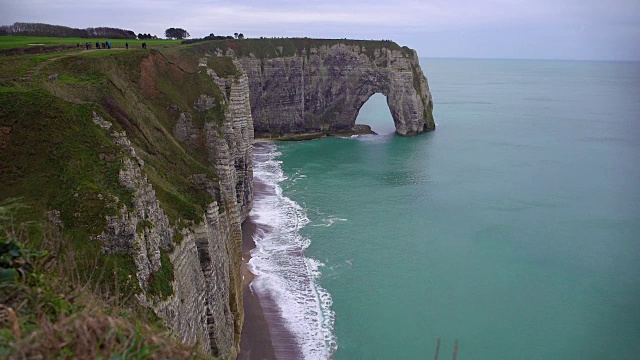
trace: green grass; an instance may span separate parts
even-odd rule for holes
[[[92,234],[102,230],[104,220],[99,220],[99,214],[114,215],[117,208],[116,202],[110,202],[108,194],[119,197],[119,201],[130,202],[131,195],[118,184],[118,174],[123,154],[104,131],[95,126],[91,120],[93,111],[101,112],[94,104],[70,104],[42,90],[15,91],[0,92],[0,126],[9,129],[7,148],[2,151],[2,169],[0,181],[4,186],[0,188],[0,198],[7,198],[17,194],[22,195],[35,212],[51,206],[61,211],[63,219],[70,227],[81,228]]]
[[[219,77],[233,77],[241,75],[240,71],[236,67],[233,63],[232,59],[228,57],[212,57],[208,59],[207,65],[214,70]]]
[[[174,281],[174,269],[167,252],[161,248],[160,252],[161,256],[161,268],[156,272],[151,273],[148,284],[147,294],[152,297],[156,297],[161,300],[165,300],[173,294],[172,282]]]
[[[136,232],[140,235],[144,233],[146,231],[144,230],[150,229],[148,230],[155,228],[155,224],[152,222],[148,220],[145,219],[140,221],[137,224]]]
[[[264,38],[262,39],[245,39],[223,40],[215,40],[197,43],[190,45],[196,48],[200,48],[202,53],[213,48],[219,48],[226,52],[228,48],[233,50],[237,56],[248,56],[251,54],[261,59],[296,55],[301,55],[304,49],[309,55],[311,47],[330,46],[338,44],[344,44],[348,46],[356,46],[370,58],[373,58],[375,50],[385,48],[400,51],[407,56],[411,55],[410,49],[405,47],[401,47],[396,43],[391,41],[371,40],[331,39],[291,38]]]
[[[41,71],[40,78],[50,90],[61,95],[74,102],[94,102],[102,105],[111,116],[111,121],[120,125],[127,133],[146,165],[145,170],[165,211],[174,224],[182,219],[200,222],[207,205],[212,199],[209,194],[194,187],[188,176],[195,174],[203,174],[215,181],[217,176],[208,165],[207,151],[202,141],[185,148],[173,140],[172,133],[179,114],[168,110],[169,104],[174,104],[187,111],[202,93],[215,97],[218,105],[206,113],[192,111],[194,123],[202,127],[206,121],[222,122],[225,107],[220,90],[207,75],[184,73],[175,67],[168,66],[162,57],[150,50],[146,52],[118,52],[106,57],[73,56],[47,64]],[[143,80],[141,64],[149,55],[154,59],[147,68],[147,75]],[[46,82],[46,75],[58,72],[60,81]],[[139,87],[144,85],[151,94],[144,94]]]
[[[170,63],[155,50],[141,51],[102,52],[110,56],[89,54],[64,58],[44,64],[27,84],[2,87],[0,94],[0,181],[0,200],[20,196],[27,207],[20,211],[17,221],[40,221],[48,209],[60,210],[66,242],[62,252],[72,252],[80,274],[106,294],[117,294],[118,299],[129,299],[142,290],[135,278],[136,270],[131,254],[103,254],[101,242],[94,238],[105,229],[107,215],[114,216],[123,204],[132,211],[132,194],[120,185],[118,178],[124,156],[122,149],[113,143],[110,132],[125,130],[137,153],[145,162],[144,170],[172,224],[182,229],[189,222],[201,222],[208,204],[214,200],[211,195],[195,186],[189,178],[192,174],[203,174],[215,183],[218,177],[209,165],[206,147],[202,141],[186,146],[177,143],[171,134],[179,113],[169,110],[171,103],[193,114],[193,122],[201,128],[207,121],[221,125],[226,107],[221,91],[206,74],[185,72]],[[172,294],[173,269],[167,253],[162,249],[162,268],[151,276],[148,289],[150,295],[164,300]],[[214,59],[211,64],[220,75],[235,76],[238,72],[230,58]],[[216,107],[206,112],[193,111],[193,104],[202,93],[216,98]],[[94,111],[114,126],[108,131],[100,129],[92,121]],[[31,226],[30,231],[35,245],[43,239],[45,231],[37,226]],[[138,233],[154,226],[150,221],[139,222]],[[197,55],[187,52],[180,56],[191,56],[189,61],[197,63]],[[48,81],[47,76],[58,72],[58,81]],[[41,55],[20,57],[40,60]],[[177,244],[183,239],[181,234],[174,237]]]
[[[33,46],[32,44],[41,44],[48,46],[70,45],[74,46],[79,43],[81,46],[87,42],[92,43],[95,49],[95,41],[101,42],[112,41],[112,48],[124,48],[126,43],[128,41],[130,49],[141,49],[141,44],[146,41],[148,48],[162,48],[165,46],[176,46],[180,44],[181,40],[169,40],[165,39],[151,40],[114,39],[88,38],[69,38],[47,37],[17,36],[0,36],[0,50],[4,49]]]
[[[49,59],[55,58],[75,51],[66,51],[64,52],[59,52],[42,54],[24,55],[4,56],[0,56],[0,80],[18,78],[25,74],[30,69],[34,67],[40,63]]]
[[[135,291],[135,282],[130,289],[123,287],[128,277],[136,272],[131,260],[123,255],[102,255],[100,242],[92,239],[106,228],[106,215],[114,216],[123,204],[131,208],[132,194],[119,184],[118,177],[124,155],[120,148],[114,144],[107,133],[91,122],[93,111],[106,116],[96,104],[73,104],[51,95],[43,90],[15,91],[0,92],[0,128],[4,129],[4,147],[0,156],[1,169],[0,174],[0,200],[20,196],[25,207],[16,214],[18,222],[40,221],[47,210],[54,209],[60,211],[60,217],[65,226],[64,233],[69,240],[69,246],[78,256],[78,266],[87,277],[94,276],[101,279],[107,289],[124,293]],[[37,245],[43,235],[43,231],[34,225],[31,229],[32,241]],[[97,274],[94,269],[98,264],[101,275]],[[120,280],[120,286],[115,286],[114,281]]]
[[[155,190],[162,207],[172,223],[184,226],[184,221],[201,222],[207,205],[214,200],[210,194],[194,186],[188,176],[195,174],[202,174],[217,183],[217,175],[208,164],[208,151],[203,138],[188,146],[176,142],[172,135],[179,113],[169,111],[170,105],[175,104],[185,111],[192,111],[194,124],[202,128],[207,121],[221,125],[226,107],[221,91],[205,73],[185,73],[174,66],[168,65],[165,59],[153,50],[111,52],[109,56],[71,56],[45,64],[33,77],[27,87],[42,87],[59,96],[52,103],[65,107],[72,107],[74,103],[104,111],[103,117],[115,124],[116,129],[126,130],[128,136],[145,162],[145,171]],[[28,99],[21,97],[12,109],[15,116],[39,118],[50,110],[66,117],[65,112],[59,112],[57,108],[30,104]],[[202,93],[216,98],[217,106],[203,114],[193,110],[193,104]],[[237,71],[230,59],[220,59],[218,68],[227,68],[226,73]],[[19,191],[48,192],[48,187],[40,189],[36,186],[26,185]],[[147,74],[143,80],[141,63],[150,58],[147,68]],[[89,146],[94,140],[91,136],[78,135],[78,139],[84,139]],[[48,74],[59,73],[58,80],[51,82],[47,80]],[[87,188],[88,197],[92,199],[100,194]],[[85,111],[85,119],[91,128],[97,128],[91,123],[89,113]],[[3,91],[16,94],[17,88],[3,87]],[[145,84],[148,91],[152,87],[152,94],[146,94],[141,87]],[[4,100],[0,99],[0,104],[14,102],[8,98]],[[20,115],[20,106],[30,110]],[[73,149],[78,145],[71,142],[66,145]],[[37,151],[46,158],[46,151]],[[31,141],[38,142],[34,134]],[[86,162],[75,159],[80,165]],[[60,198],[54,191],[53,197]]]
[[[61,56],[67,54],[90,57],[92,58],[110,56],[116,53],[116,49],[120,50],[125,48],[125,43],[129,42],[129,51],[138,50],[142,51],[141,44],[146,41],[148,48],[147,53],[151,49],[164,49],[176,47],[180,45],[180,40],[166,40],[162,39],[156,40],[96,39],[70,38],[42,37],[16,36],[0,36],[0,51],[15,48],[25,48],[34,47],[28,44],[42,44],[49,47],[62,46],[60,45],[74,46],[78,43],[81,43],[80,51],[75,48],[41,53],[22,55],[4,55],[0,54],[0,80],[5,80],[18,78],[25,74],[28,70],[34,67],[43,61]],[[103,42],[108,40],[112,42],[112,50],[106,50],[102,49],[85,53],[83,43],[88,42],[92,43],[95,50],[95,41]]]

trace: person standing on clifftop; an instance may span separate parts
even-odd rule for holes
[[[126,42],[125,45],[126,50],[128,50],[129,46],[128,42]]]

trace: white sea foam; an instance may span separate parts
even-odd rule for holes
[[[310,245],[310,239],[301,236],[300,230],[309,223],[305,209],[289,198],[283,195],[280,183],[287,179],[281,168],[281,161],[276,159],[281,155],[274,144],[266,144],[267,148],[255,153],[254,177],[268,186],[267,196],[256,196],[251,214],[253,221],[263,225],[264,230],[256,232],[254,236],[256,247],[251,253],[252,257],[249,262],[249,269],[256,275],[251,285],[251,290],[261,294],[268,294],[277,304],[287,327],[296,338],[305,359],[329,359],[338,346],[333,332],[335,315],[331,308],[332,302],[331,295],[317,283],[322,263],[304,256],[304,250]],[[299,179],[305,176],[297,174]]]
[[[336,217],[338,216],[331,215],[327,217],[323,219],[321,219],[317,220],[322,222],[317,224],[313,224],[310,226],[318,226],[329,227],[335,223],[338,222],[343,222],[347,221],[347,219]]]
[[[353,263],[353,259],[347,259],[346,261],[345,259],[345,263],[346,263],[350,266],[348,267],[352,267]]]
[[[294,185],[295,184],[300,180],[302,180],[306,178],[306,175],[302,174],[300,174],[300,169],[299,169],[289,178],[288,178],[290,181],[290,185]]]

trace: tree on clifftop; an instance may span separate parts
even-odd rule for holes
[[[190,37],[190,34],[185,30],[181,28],[170,28],[165,30],[165,37],[173,39],[182,39]]]

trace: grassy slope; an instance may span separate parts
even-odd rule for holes
[[[213,83],[198,75],[176,76],[176,71],[158,69],[150,58],[159,56],[148,52],[122,52],[103,56],[75,56],[52,62],[43,68],[27,86],[3,88],[1,101],[2,107],[2,124],[25,132],[14,132],[10,139],[21,141],[19,145],[34,143],[48,144],[50,137],[60,136],[59,142],[68,148],[60,152],[66,156],[71,154],[94,160],[98,157],[95,151],[86,154],[94,144],[102,142],[111,143],[110,137],[92,123],[91,109],[100,111],[106,119],[116,124],[114,129],[124,129],[148,165],[150,180],[166,198],[167,211],[173,220],[180,218],[197,221],[203,213],[203,206],[208,201],[206,193],[197,191],[185,177],[192,173],[205,174],[214,180],[216,176],[206,164],[196,160],[174,140],[171,134],[175,120],[166,108],[172,103],[186,109],[193,103],[199,94],[208,92],[214,94]],[[51,157],[46,153],[57,146],[55,144],[29,150],[36,159]],[[49,188],[35,186],[22,189],[19,193],[29,194],[29,191],[49,192]],[[183,92],[169,86],[173,81],[178,85],[188,82],[191,86]],[[104,166],[84,159],[78,161],[83,165],[82,171],[86,173],[85,166],[92,165],[99,169]],[[48,168],[35,167],[26,177],[30,179]],[[143,79],[140,65],[142,61],[152,62],[147,67],[145,77],[154,79]],[[32,159],[16,157],[12,159],[17,165],[29,163]],[[59,73],[59,81],[49,82],[45,78],[52,73]],[[52,118],[61,118],[60,124],[45,121]],[[71,125],[78,127],[77,134],[70,135]],[[198,119],[202,124],[211,114],[207,114]],[[10,149],[23,149],[13,143]],[[93,172],[86,179],[95,179]],[[148,87],[141,91],[140,86]]]
[[[9,80],[18,78],[24,75],[28,70],[49,59],[55,58],[70,53],[75,52],[75,50],[71,51],[57,52],[50,53],[27,55],[0,56],[0,83],[9,81]]]
[[[79,43],[82,44],[89,42],[95,45],[96,41],[101,42],[108,41],[112,41],[112,47],[124,48],[127,41],[129,44],[130,48],[139,48],[143,42],[146,42],[149,48],[159,48],[165,46],[174,46],[180,44],[181,40],[167,40],[163,39],[153,40],[101,39],[73,38],[45,37],[19,36],[0,36],[0,50],[19,47],[25,47],[34,46],[32,44],[42,44],[47,46],[66,45],[70,45],[74,46]]]
[[[119,185],[118,176],[125,153],[113,141],[109,131],[126,131],[138,154],[145,162],[145,171],[171,223],[179,227],[201,221],[206,205],[213,200],[211,195],[195,186],[188,178],[193,174],[203,174],[216,183],[218,177],[208,165],[202,135],[193,146],[183,147],[171,135],[179,114],[171,104],[192,113],[194,123],[201,126],[207,121],[222,122],[225,108],[220,91],[210,78],[194,71],[186,72],[168,62],[164,55],[154,50],[143,51],[97,52],[71,56],[47,63],[26,82],[6,82],[0,90],[0,202],[18,196],[25,206],[15,213],[15,220],[20,223],[39,224],[46,216],[46,210],[58,210],[64,225],[58,257],[73,252],[75,272],[82,281],[95,283],[94,291],[116,297],[119,302],[131,303],[132,295],[141,290],[134,279],[136,270],[130,255],[102,254],[100,242],[94,239],[105,227],[105,215],[114,215],[123,204],[131,211],[132,194]],[[153,275],[148,295],[163,298],[172,292],[170,284],[173,276],[166,249],[162,253],[162,269]],[[218,105],[206,113],[193,112],[193,104],[201,94],[213,95]],[[29,242],[35,247],[41,246],[46,235],[41,226],[29,225]],[[189,51],[165,49],[166,54],[197,65],[197,58],[183,59],[195,55]],[[114,124],[111,130],[102,130],[92,122],[94,112]],[[213,62],[211,66],[219,65],[218,72],[238,72],[231,62]],[[48,82],[48,74],[59,73],[59,80]],[[32,58],[40,55],[24,55]]]
[[[220,122],[224,115],[221,92],[206,75],[185,72],[167,63],[163,56],[157,52],[130,51],[113,53],[106,57],[99,52],[76,56],[53,62],[42,69],[36,80],[41,80],[49,91],[55,93],[72,102],[94,102],[102,106],[110,116],[110,121],[117,123],[125,130],[146,164],[147,174],[172,221],[184,220],[199,221],[204,212],[204,207],[212,200],[209,195],[194,188],[187,176],[202,173],[215,180],[216,176],[207,164],[202,141],[192,148],[183,148],[172,136],[173,128],[180,113],[169,110],[170,105],[175,104],[185,111],[189,111],[200,94],[207,94],[217,98],[219,106],[206,113],[199,113],[192,111],[194,123],[202,126],[205,121],[215,120]],[[60,81],[48,82],[44,79],[51,73],[59,73]]]
[[[30,69],[42,62],[49,59],[58,57],[65,54],[75,54],[84,49],[82,46],[86,41],[92,43],[95,49],[95,41],[112,41],[112,50],[98,50],[93,52],[91,56],[110,56],[116,49],[120,50],[125,48],[125,43],[128,43],[130,51],[136,50],[142,52],[141,44],[146,41],[148,50],[155,49],[170,49],[179,46],[181,40],[136,40],[114,39],[94,39],[72,38],[42,37],[18,36],[0,36],[0,82],[10,79],[18,78],[26,73]],[[69,46],[72,48],[61,51],[57,49],[53,52],[43,52],[25,55],[17,54],[3,55],[1,52],[21,48],[27,50],[35,46],[29,44],[43,44],[47,48],[61,46]],[[77,43],[81,44],[80,50],[75,48]]]
[[[41,89],[0,92],[0,127],[5,128],[5,147],[1,159],[2,170],[0,174],[0,199],[19,197],[26,207],[16,214],[19,222],[40,221],[47,210],[54,209],[59,211],[72,247],[80,254],[79,263],[80,270],[88,274],[96,264],[110,274],[116,274],[119,280],[124,280],[134,269],[129,263],[129,258],[123,255],[110,257],[90,255],[100,253],[100,245],[89,237],[97,235],[105,228],[105,215],[115,215],[120,203],[130,204],[131,195],[118,184],[118,174],[123,153],[104,133],[91,122],[92,112],[101,110],[94,104],[71,104],[53,96]],[[37,245],[43,235],[36,226],[32,231],[32,241]],[[106,289],[114,291],[113,282],[105,282]],[[122,292],[138,291],[133,285]]]

